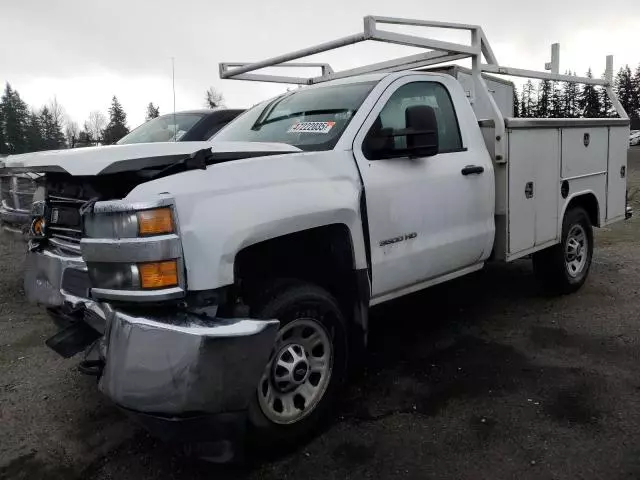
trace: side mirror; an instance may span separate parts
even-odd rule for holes
[[[424,105],[416,105],[405,108],[405,117],[407,129],[407,150],[411,151],[410,156],[421,157],[433,156],[437,154],[439,150],[438,125],[434,109],[432,107]]]
[[[371,160],[404,157],[412,158],[433,156],[437,154],[439,149],[438,128],[435,112],[432,107],[423,105],[416,105],[405,108],[405,129],[381,128],[381,123],[378,119],[370,131],[362,147],[366,157]],[[393,137],[406,137],[406,148],[397,148]]]

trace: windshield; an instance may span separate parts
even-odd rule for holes
[[[119,145],[130,144],[179,141],[189,130],[206,115],[203,113],[179,113],[175,114],[169,114],[155,118],[143,124],[125,136],[116,143]]]
[[[219,132],[214,141],[272,142],[289,144],[306,151],[319,150],[328,150],[333,148],[351,119],[377,82],[356,83],[307,89],[290,92],[270,102],[258,105]]]

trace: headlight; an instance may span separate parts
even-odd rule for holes
[[[88,215],[84,217],[84,232],[87,237],[92,238],[108,238],[112,239],[123,238],[134,238],[138,236],[137,214],[122,211],[117,213],[103,213],[96,215]]]
[[[177,259],[157,262],[150,262],[134,264],[126,263],[110,263],[96,262],[87,264],[88,272],[94,288],[114,290],[149,290],[175,287],[179,285],[178,272],[178,264]]]
[[[140,281],[138,268],[136,264],[118,263],[96,263],[87,263],[88,273],[93,287],[104,289],[127,290],[136,290],[140,289]]]
[[[93,215],[87,215],[85,218],[84,227],[85,235],[90,238],[110,238],[114,239],[123,238],[132,238],[157,235],[169,234],[175,232],[174,223],[172,213],[170,207],[163,207],[154,209],[132,212],[101,213]]]
[[[91,297],[101,299],[132,302],[159,301],[181,298],[185,295],[186,285],[182,247],[179,235],[179,224],[173,202],[170,198],[152,202],[107,201],[97,202],[83,213],[83,224],[84,234],[79,246],[91,280]]]

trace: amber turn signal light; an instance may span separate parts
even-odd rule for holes
[[[156,209],[143,211],[137,213],[138,221],[138,231],[140,236],[155,235],[173,233],[174,229],[171,210],[170,208],[165,207]]]
[[[43,218],[39,217],[33,221],[31,228],[31,231],[32,235],[37,236],[44,236],[44,227],[45,223]]]
[[[174,287],[178,285],[178,275],[177,260],[171,260],[169,261],[156,262],[150,263],[138,264],[138,268],[141,288],[145,289],[152,289]]]

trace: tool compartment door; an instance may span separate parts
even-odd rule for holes
[[[607,176],[607,192],[606,223],[610,223],[624,218],[626,206],[627,176],[627,156],[629,132],[629,127],[609,127],[609,134]]]
[[[605,172],[607,168],[608,128],[604,127],[594,127],[590,128],[562,128],[562,164],[561,175],[562,179],[572,179],[588,175],[597,175]]]
[[[520,128],[508,130],[509,137],[508,226],[508,259],[513,259],[525,255],[534,248],[555,241],[557,234],[557,217],[560,159],[560,134],[557,128],[542,128],[532,129]]]

